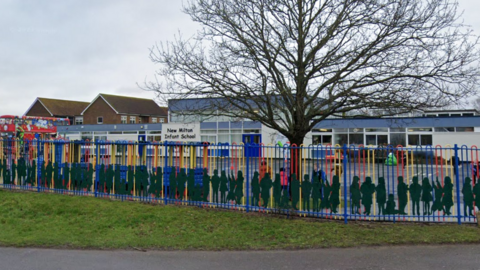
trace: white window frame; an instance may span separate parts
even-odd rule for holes
[[[152,117],[151,120],[152,118],[152,123],[157,123],[157,117]]]
[[[75,117],[75,125],[83,125],[83,117]]]
[[[121,124],[127,124],[127,116],[121,116]]]
[[[165,123],[165,118],[159,118],[159,122],[161,123]]]
[[[134,116],[130,116],[129,123],[132,124],[136,124],[136,117]]]
[[[98,116],[97,119],[97,124],[103,124],[103,116]],[[100,120],[101,118],[101,122]]]

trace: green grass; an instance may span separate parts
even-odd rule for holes
[[[291,219],[265,214],[251,214],[194,207],[152,205],[133,202],[121,202],[95,198],[28,192],[12,192],[0,189],[0,245],[21,247],[28,246],[109,249],[119,248],[220,250],[225,249],[277,249],[363,246],[370,245],[419,244],[480,243],[480,230],[474,225],[438,224],[406,224],[351,222],[347,225],[340,221],[329,221],[297,218]]]

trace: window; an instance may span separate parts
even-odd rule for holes
[[[76,117],[75,120],[75,125],[82,125],[83,123],[83,117]]]
[[[136,122],[136,117],[134,116],[130,116],[130,124],[135,124]]]
[[[335,144],[338,144],[342,146],[345,144],[348,144],[348,134],[336,134],[335,137]]]
[[[432,130],[432,128],[409,128],[408,131],[411,132],[431,132]]]
[[[127,116],[121,116],[121,124],[127,124]]]
[[[421,146],[432,145],[432,135],[426,134],[409,134],[408,137],[408,144],[411,145],[416,145]]]
[[[99,117],[97,117],[97,124],[103,124],[103,117],[101,116]]]
[[[157,123],[157,118],[156,117],[152,117],[152,123]]]
[[[139,117],[138,119],[138,123],[140,123],[141,125],[142,121],[142,117]]]
[[[201,137],[201,141],[204,142],[208,142],[214,144],[216,143],[216,137],[215,135],[213,136],[202,135]]]
[[[315,145],[325,145],[332,144],[332,135],[313,135],[312,138],[312,144]]]
[[[457,127],[456,130],[456,132],[473,132],[474,130],[474,128],[472,127]]]
[[[165,119],[163,118],[158,119],[160,120],[160,123],[164,123],[165,121]]]
[[[394,146],[403,145],[401,146],[406,146],[406,134],[404,133],[391,133],[390,136],[390,145]]]
[[[453,127],[435,127],[434,131],[437,132],[455,132],[455,128]]]
[[[388,135],[366,135],[366,145],[375,145],[379,146],[380,145],[388,145]]]

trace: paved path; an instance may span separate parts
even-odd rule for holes
[[[176,251],[109,251],[73,250],[0,248],[0,269],[17,270],[32,269],[36,270],[67,269],[71,270],[92,269],[136,270],[147,269],[206,269],[210,270],[225,269],[229,270],[238,269],[272,269],[276,270],[285,269],[306,269],[310,270],[315,269],[329,270],[342,269],[480,269],[480,245],[447,245],[445,246],[379,247],[367,248],[329,249],[284,251],[239,251],[213,252],[191,251],[182,252]]]

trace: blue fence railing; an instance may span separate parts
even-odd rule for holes
[[[479,152],[476,146],[426,147],[398,147],[329,146],[313,145],[305,147],[269,145],[187,144],[164,142],[160,143],[64,141],[28,141],[2,140],[0,146],[0,186],[6,189],[20,189],[100,197],[191,205],[273,213],[282,213],[313,217],[347,220],[442,222],[476,222],[475,212],[480,207],[479,162]],[[250,156],[244,153],[257,153]]]

